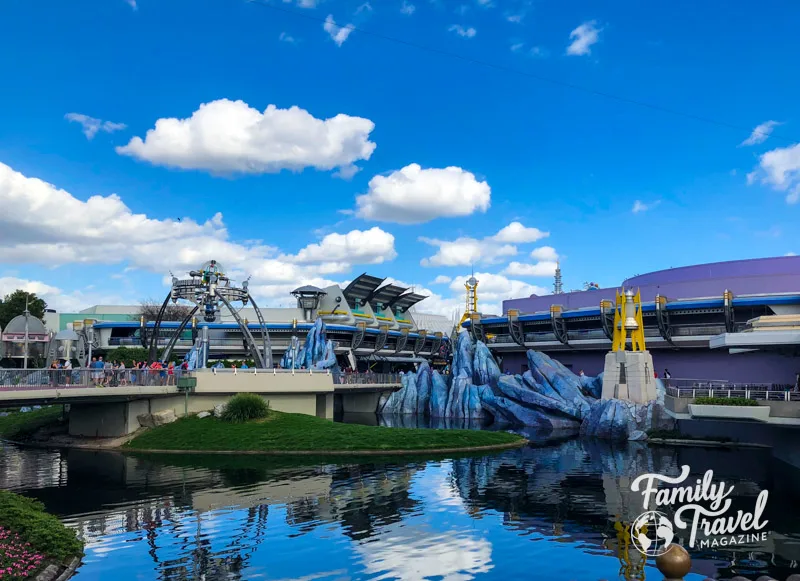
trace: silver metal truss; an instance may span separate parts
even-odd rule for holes
[[[733,304],[734,295],[730,290],[726,289],[723,295],[723,300],[725,319],[725,328],[727,333],[731,333],[735,332],[735,314]]]
[[[431,352],[434,356],[438,355],[443,341],[443,332],[434,332],[434,338],[432,342]]]
[[[362,344],[365,336],[366,327],[366,323],[363,321],[357,321],[356,324],[356,330],[353,335],[351,345],[351,350],[355,350],[359,348]]]
[[[658,294],[655,298],[655,310],[658,328],[660,334],[663,339],[674,346],[674,343],[672,337],[672,329],[670,322],[669,313],[667,309],[668,298]]]
[[[601,321],[603,332],[606,337],[609,341],[613,341],[614,310],[614,306],[612,302],[608,300],[603,300],[600,305]]]
[[[222,305],[227,308],[235,320],[243,334],[245,346],[251,353],[258,368],[273,368],[273,362],[271,344],[268,329],[262,315],[249,292],[247,280],[240,287],[233,285],[231,280],[224,274],[220,265],[212,260],[204,265],[200,270],[189,271],[190,278],[180,279],[173,277],[171,290],[161,307],[151,332],[147,333],[144,323],[141,335],[143,347],[149,348],[149,361],[153,363],[158,357],[158,341],[165,312],[171,300],[174,304],[179,300],[190,301],[196,305],[192,312],[170,336],[164,355],[169,355],[189,321],[199,309],[203,309],[204,320],[210,323],[216,321]],[[251,303],[257,315],[262,341],[262,350],[257,347],[255,340],[246,323],[231,303],[240,302],[243,306]]]
[[[185,317],[176,331],[172,334],[162,355],[162,361],[169,361],[171,353],[180,337],[181,334],[192,319],[199,308],[199,306],[195,306],[189,314]]]
[[[395,353],[398,354],[403,351],[406,347],[408,340],[409,329],[405,328],[400,330],[401,336],[397,340],[396,344]]]
[[[523,326],[519,319],[519,311],[515,309],[509,309],[507,313],[509,332],[513,341],[520,346],[525,347],[525,342]]]
[[[569,340],[566,322],[562,316],[563,308],[559,305],[552,305],[550,309],[552,329],[555,336],[562,344],[567,345],[569,344]]]
[[[427,330],[418,330],[418,335],[415,341],[413,351],[415,355],[418,355],[421,351],[425,343],[427,336]]]
[[[379,329],[379,333],[376,339],[375,347],[372,353],[378,353],[385,347],[388,340],[389,330],[389,325],[381,325]]]

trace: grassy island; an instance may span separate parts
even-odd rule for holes
[[[83,544],[76,536],[75,532],[62,524],[57,517],[45,512],[44,507],[41,503],[7,491],[0,490],[0,570],[4,571],[3,578],[20,579],[32,578],[47,565],[68,566],[72,560],[83,555]]]
[[[60,424],[62,417],[62,406],[51,406],[23,413],[18,411],[0,410],[5,411],[8,415],[0,417],[0,439],[13,440],[23,440],[36,431],[46,426]]]
[[[212,417],[204,418],[190,417],[144,432],[125,445],[131,450],[219,452],[224,451],[282,454],[386,454],[455,451],[466,451],[484,448],[503,448],[520,446],[527,442],[521,437],[512,433],[465,430],[447,430],[390,428],[336,423],[307,415],[284,413],[270,410],[265,418],[238,423],[228,422]]]

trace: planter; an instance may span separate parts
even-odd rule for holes
[[[745,420],[768,421],[770,416],[770,407],[757,405],[751,406],[700,405],[696,404],[689,404],[689,413],[694,418],[707,418],[733,420]]]

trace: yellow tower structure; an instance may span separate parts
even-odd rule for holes
[[[472,315],[478,315],[478,295],[477,290],[479,282],[473,275],[465,282],[466,298],[465,310],[458,324],[458,329],[461,329],[464,322],[472,319]]]
[[[606,355],[603,380],[602,399],[614,398],[644,404],[657,398],[653,359],[650,353],[646,350],[640,291],[634,293],[631,288],[626,291],[618,291],[616,295],[611,352]],[[627,350],[629,337],[631,349]]]
[[[640,292],[638,289],[635,295],[631,289],[625,292],[617,291],[616,297],[612,346],[612,351],[625,351],[627,346],[627,339],[630,334],[632,352],[646,351]]]

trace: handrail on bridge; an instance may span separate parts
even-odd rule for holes
[[[666,387],[666,394],[676,398],[695,399],[701,397],[724,398],[741,398],[759,401],[775,401],[800,402],[800,392],[789,390],[784,386],[767,389],[762,385],[752,384],[731,384],[722,388],[688,388]]]
[[[266,374],[279,375],[332,375],[334,385],[401,385],[401,375],[396,373],[352,372],[338,372],[327,369],[319,369],[211,368],[196,370],[184,370],[177,367],[170,371],[165,368],[160,370],[144,369],[106,369],[82,368],[69,370],[57,369],[0,369],[0,391],[22,391],[65,388],[94,387],[109,388],[131,386],[155,387],[160,386],[177,386],[179,377],[194,377],[196,373],[208,373],[234,376]]]

